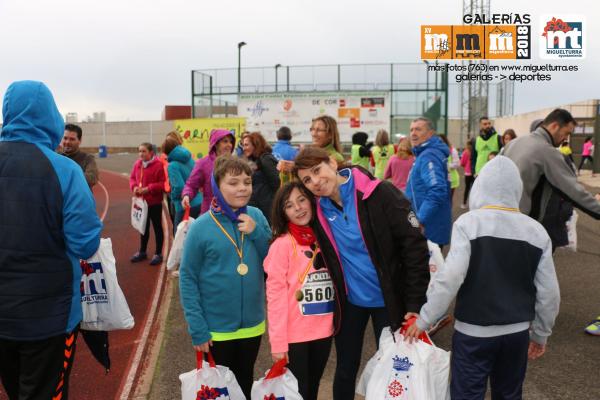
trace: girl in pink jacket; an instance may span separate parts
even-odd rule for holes
[[[272,220],[273,240],[264,263],[264,269],[267,274],[266,289],[269,336],[273,361],[286,357],[289,363],[289,368],[298,380],[300,394],[306,400],[316,400],[320,381],[328,359],[331,347],[333,330],[334,288],[329,274],[326,268],[313,232],[309,225],[314,215],[314,196],[296,181],[281,187],[275,197],[272,210]]]

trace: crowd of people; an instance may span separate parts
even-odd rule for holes
[[[533,127],[532,132],[518,136],[511,129],[499,136],[488,117],[480,119],[480,132],[461,153],[424,116],[412,120],[409,134],[394,145],[388,132],[380,130],[371,144],[365,131],[353,134],[350,159],[344,157],[336,119],[326,115],[315,117],[310,128],[313,143],[298,149],[291,144],[292,134],[287,126],[277,130],[277,141],[272,148],[259,132],[243,132],[236,152],[236,134],[223,128],[211,131],[207,156],[194,161],[180,134],[171,131],[158,150],[150,143],[141,143],[130,176],[130,190],[148,204],[147,221],[132,263],[146,260],[152,223],[156,244],[151,266],[163,263],[162,201],[167,192],[174,231],[187,213],[195,218],[187,231],[179,272],[180,298],[195,351],[212,353],[216,363],[230,368],[248,399],[262,335],[268,332],[273,361],[287,359],[304,400],[318,399],[320,381],[334,343],[337,358],[333,388],[334,400],[353,399],[364,335],[370,319],[378,346],[381,331],[407,326],[405,337],[410,342],[444,318],[455,298],[451,370],[452,398],[483,398],[490,378],[493,398],[520,399],[528,360],[542,356],[559,310],[560,295],[552,254],[563,243],[566,224],[575,207],[600,220],[600,195],[591,195],[578,181],[571,154],[558,149],[574,131],[576,121],[567,110],[556,109]],[[8,88],[3,105],[4,123],[0,137],[0,187],[5,187],[0,234],[0,282],[17,282],[2,286],[6,300],[0,306],[0,341],[0,376],[10,398],[67,398],[68,378],[72,359],[64,359],[82,316],[79,294],[80,259],[88,259],[98,248],[102,225],[96,214],[90,188],[99,181],[94,159],[79,150],[82,134],[80,127],[64,124],[49,90],[40,82],[17,82]],[[428,241],[448,251],[446,261],[430,284]],[[461,207],[470,210],[452,223],[452,198],[461,181],[459,169],[463,167],[465,187]],[[46,274],[43,291],[30,274]],[[593,150],[586,142],[582,163],[592,158]],[[600,334],[597,323],[587,332]],[[46,199],[32,206],[30,198]]]

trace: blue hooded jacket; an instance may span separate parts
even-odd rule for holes
[[[278,140],[273,146],[272,153],[278,161],[282,160],[289,161],[293,161],[299,151],[298,148],[291,145],[290,141],[286,140]]]
[[[55,152],[64,132],[64,123],[50,91],[42,82],[20,81],[10,85],[5,94],[3,105],[4,124],[0,136],[0,244],[0,338],[19,341],[38,340],[60,335],[73,330],[82,318],[80,286],[81,272],[79,260],[91,257],[99,247],[102,224],[97,216],[94,199],[80,167],[72,160]]]
[[[451,225],[451,211],[450,184],[448,177],[447,161],[450,153],[448,146],[437,136],[433,136],[432,138],[412,149],[416,157],[415,161],[409,175],[405,194],[416,212],[418,221],[425,227],[425,235],[428,240],[440,245],[444,245],[450,243]]]
[[[172,204],[174,204],[176,212],[182,212],[183,208],[181,204],[182,197],[181,195],[186,182],[192,171],[195,163],[189,150],[179,144],[170,152],[167,158],[169,162],[168,167],[168,174],[171,187],[170,197],[171,195]],[[202,194],[200,193],[190,201],[190,207],[198,207],[202,204],[203,198]]]

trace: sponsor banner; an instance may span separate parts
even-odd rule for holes
[[[562,59],[566,60],[573,59],[581,59],[585,58],[585,50],[586,44],[585,33],[586,25],[584,16],[568,14],[564,15],[558,14],[550,14],[540,17],[540,26],[541,30],[538,34],[540,57],[543,59]]]
[[[288,126],[293,134],[294,141],[303,142],[311,142],[310,127],[313,118],[320,115],[327,114],[337,119],[341,140],[350,143],[352,134],[358,131],[365,131],[372,140],[379,129],[386,129],[389,133],[390,115],[390,99],[389,92],[374,92],[350,92],[292,93],[277,93],[249,95],[241,94],[238,103],[238,116],[246,118],[246,129],[250,131],[260,131],[270,143],[276,141],[276,131],[282,126]]]
[[[190,150],[194,159],[200,158],[206,155],[208,152],[210,133],[216,129],[226,129],[234,133],[236,140],[236,145],[239,141],[242,133],[245,129],[246,122],[244,118],[200,118],[196,119],[174,120],[174,129],[180,133],[184,140],[183,146]]]

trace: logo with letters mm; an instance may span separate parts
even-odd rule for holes
[[[544,16],[541,20],[541,26],[544,26],[543,31],[540,35],[540,57],[545,59],[584,58],[585,52],[584,27],[585,23],[583,16],[566,15],[561,17],[551,16]]]
[[[421,28],[421,59],[451,59],[452,57],[451,50],[452,26],[423,25]]]
[[[484,44],[485,46],[484,37],[485,32],[483,26],[455,26],[453,30],[454,32],[454,58],[461,59],[484,59]]]

